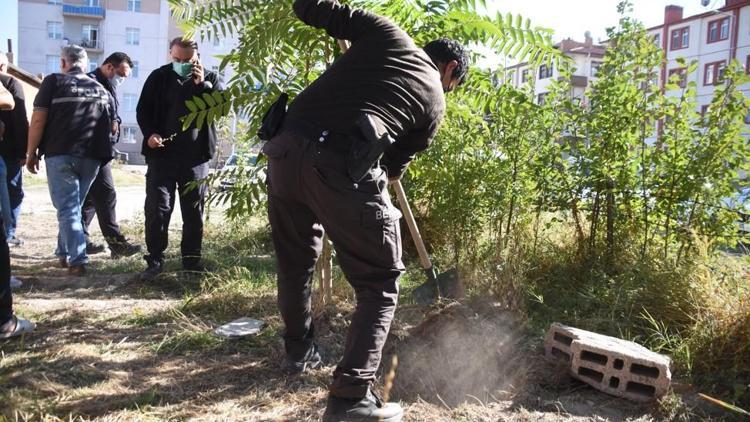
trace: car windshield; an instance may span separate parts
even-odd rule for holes
[[[246,166],[251,166],[256,164],[258,156],[254,154],[232,154],[227,160],[225,165],[230,166],[237,166],[243,160]]]

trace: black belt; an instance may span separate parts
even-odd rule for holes
[[[290,131],[295,132],[302,136],[309,141],[324,149],[343,154],[349,154],[353,142],[351,136],[344,133],[331,131],[309,122],[297,119],[285,118],[281,131]]]

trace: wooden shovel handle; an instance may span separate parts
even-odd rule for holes
[[[410,232],[414,240],[419,256],[422,267],[426,270],[430,270],[432,266],[430,259],[415,220],[404,190],[400,180],[391,183],[395,192],[403,215],[405,219]]]

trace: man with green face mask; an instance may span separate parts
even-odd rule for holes
[[[199,59],[197,42],[176,37],[170,44],[170,54],[172,62],[153,71],[145,82],[137,107],[137,120],[144,137],[142,151],[148,166],[146,182],[145,217],[146,256],[147,268],[141,275],[142,280],[151,281],[163,271],[164,255],[168,242],[168,228],[175,201],[176,190],[179,195],[183,226],[181,249],[183,269],[190,271],[202,271],[201,256],[205,188],[188,189],[188,183],[205,178],[208,174],[208,161],[213,157],[216,147],[216,130],[214,125],[204,125],[200,130],[193,124],[186,130],[182,130],[181,118],[190,113],[184,103],[195,96],[221,89],[216,74],[204,70]]]

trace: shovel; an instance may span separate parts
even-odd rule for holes
[[[390,183],[394,188],[401,209],[412,237],[415,243],[419,256],[421,265],[427,277],[427,282],[416,288],[413,292],[413,296],[418,303],[423,304],[428,304],[433,302],[440,297],[457,299],[462,297],[464,293],[463,286],[460,281],[457,270],[453,269],[437,275],[434,267],[431,262],[422,238],[413,215],[404,190],[400,180]],[[342,53],[346,53],[351,46],[348,40],[336,39]]]
[[[458,271],[454,268],[442,273],[438,275],[431,261],[418,228],[400,180],[391,183],[396,194],[399,205],[417,249],[421,265],[427,277],[427,281],[418,287],[413,292],[413,296],[416,301],[421,304],[427,304],[432,302],[438,298],[447,298],[458,299],[462,297],[464,293],[463,286],[458,276]]]

